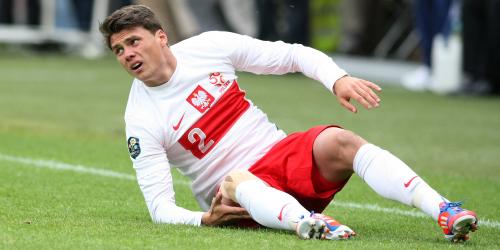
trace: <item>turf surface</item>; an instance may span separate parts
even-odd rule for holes
[[[0,88],[0,249],[66,249],[70,248],[105,249],[127,248],[136,249],[158,248],[163,249],[294,249],[309,248],[318,249],[338,247],[359,249],[430,248],[498,248],[500,228],[500,201],[496,196],[500,188],[500,111],[500,98],[441,97],[428,93],[411,93],[395,87],[385,87],[382,96],[382,107],[371,111],[360,109],[359,114],[352,114],[340,107],[335,100],[320,84],[298,75],[260,77],[241,73],[239,83],[253,102],[264,110],[278,126],[288,132],[303,130],[318,124],[338,124],[391,151],[405,161],[436,189],[451,200],[465,200],[465,207],[474,209],[485,222],[477,233],[472,234],[472,240],[464,244],[451,244],[445,241],[438,227],[431,219],[419,217],[417,211],[379,197],[357,178],[353,177],[326,212],[356,230],[358,235],[354,240],[343,242],[303,241],[291,233],[275,230],[250,230],[153,224],[150,220],[142,195],[133,177],[134,173],[128,157],[124,135],[123,113],[131,80],[113,59],[90,61],[70,57],[48,56],[38,57],[9,55],[0,57],[1,79]],[[184,178],[175,172],[177,201],[179,205],[194,210],[199,210]],[[108,176],[87,170],[91,168],[122,173],[122,177]],[[84,171],[75,171],[80,166]]]

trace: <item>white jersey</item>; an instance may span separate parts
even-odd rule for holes
[[[125,114],[126,130],[131,158],[137,175],[137,179],[153,221],[158,222],[200,225],[203,212],[195,212],[176,206],[171,171],[174,167],[192,180],[191,186],[193,193],[202,209],[207,210],[216,191],[224,176],[234,169],[248,169],[286,135],[268,120],[267,116],[248,99],[238,85],[235,71],[245,71],[260,74],[283,74],[291,72],[300,72],[323,83],[331,91],[335,81],[346,74],[326,55],[316,50],[301,45],[262,41],[250,37],[227,32],[213,32],[200,34],[170,47],[177,60],[177,66],[170,80],[157,87],[149,87],[136,78],[133,82]]]

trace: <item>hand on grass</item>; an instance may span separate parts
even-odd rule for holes
[[[216,196],[213,198],[211,206],[209,210],[203,214],[202,219],[202,225],[213,226],[223,225],[232,222],[242,219],[247,219],[251,218],[245,208],[227,205],[222,203],[222,193],[218,192]]]

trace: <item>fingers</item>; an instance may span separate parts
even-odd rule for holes
[[[231,220],[244,219],[250,219],[251,217],[247,210],[241,207],[228,207],[226,211],[225,212],[224,220],[227,221]]]
[[[221,192],[218,192],[212,200],[211,206],[209,210],[210,216],[212,220],[213,225],[219,225],[226,222],[231,220],[251,218],[249,214],[246,209],[238,206],[233,206],[227,205],[222,203],[223,197]]]
[[[214,198],[213,198],[211,207],[216,208],[220,214],[243,214],[247,215],[248,213],[246,209],[239,206],[230,205],[222,203],[223,199],[223,196],[221,192],[218,192]]]
[[[216,224],[218,225],[222,225],[227,223],[233,221],[244,219],[251,219],[251,217],[247,210],[241,207],[236,207],[225,205],[219,205],[216,210],[217,210],[217,215]]]
[[[380,92],[382,90],[381,87],[373,83],[368,81],[364,81],[365,87],[366,85],[365,91],[367,91],[371,96],[373,98],[378,102],[376,103],[380,102],[380,98],[378,96],[373,90],[377,90],[375,91]]]
[[[373,83],[368,81],[363,80],[365,84],[366,85],[370,88],[375,90],[379,92],[383,89],[382,88],[376,84]]]
[[[339,99],[339,100],[342,106],[343,106],[350,111],[354,113],[358,112],[357,111],[356,107],[349,102],[349,100],[342,98]]]
[[[208,211],[208,212],[213,213],[215,208],[219,206],[222,202],[222,196],[221,192],[218,192],[214,197],[212,200],[212,202]]]
[[[236,215],[241,216],[249,216],[249,214],[246,209],[245,209],[241,207],[232,207],[228,206],[228,208],[226,212],[228,214]]]
[[[224,223],[232,221],[247,219],[252,219],[250,215],[229,215],[224,218]]]
[[[356,86],[354,87],[356,94],[353,98],[356,100],[365,107],[365,108],[370,109],[374,107],[378,107],[379,105],[380,99],[373,91],[373,90],[366,85],[362,84],[363,85]]]
[[[223,197],[221,192],[217,192],[217,193],[214,197],[212,201],[212,203],[220,204],[222,201],[222,197]]]
[[[363,106],[368,109],[371,109],[373,107],[371,103],[369,102],[371,101],[373,101],[366,97],[367,94],[364,92],[359,92],[361,93],[356,92],[353,96],[354,101],[355,100]],[[377,104],[378,106],[378,103]]]
[[[367,109],[371,109],[379,106],[380,100],[379,96],[374,92],[382,90],[380,86],[368,81],[356,78],[345,78],[342,82],[338,82],[339,85],[337,89],[337,96],[341,105],[350,111],[356,114],[357,110],[350,102],[351,98],[355,100]]]

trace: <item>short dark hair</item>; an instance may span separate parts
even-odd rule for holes
[[[115,11],[104,20],[100,25],[100,31],[104,37],[107,46],[111,49],[111,43],[110,38],[113,34],[118,33],[125,29],[136,27],[142,27],[148,30],[154,35],[157,31],[163,28],[161,24],[155,16],[153,12],[149,7],[142,5],[129,5],[119,9]]]

